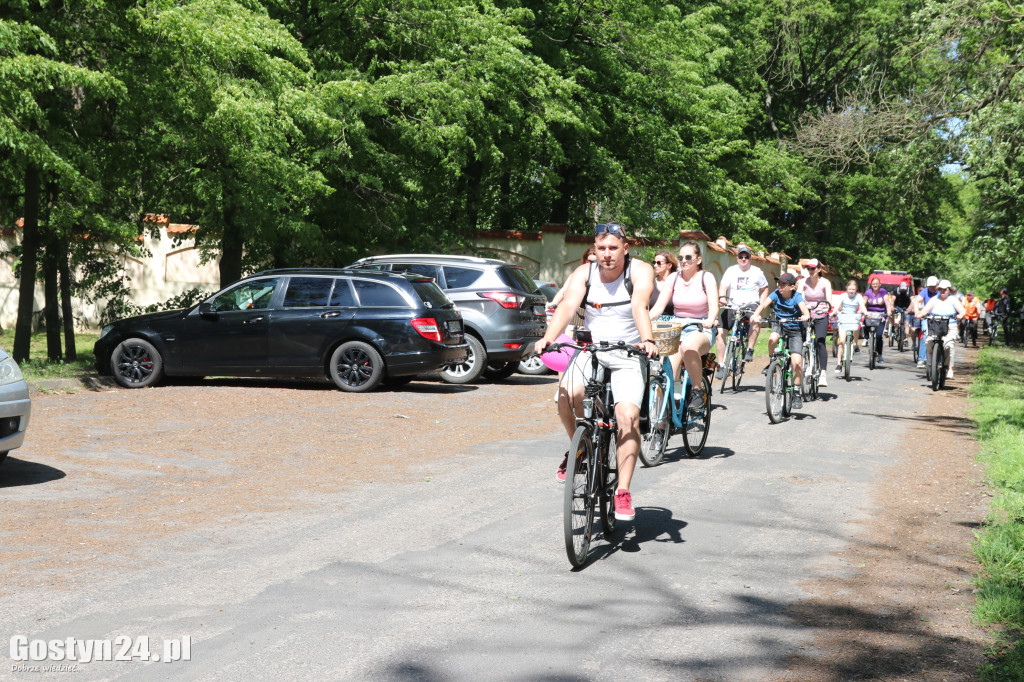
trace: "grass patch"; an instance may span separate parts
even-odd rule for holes
[[[26,380],[57,378],[77,378],[95,374],[93,347],[98,337],[98,333],[75,332],[76,361],[72,362],[61,361],[53,362],[47,359],[45,331],[36,333],[31,337],[29,360],[19,364]],[[9,329],[0,333],[0,346],[9,353],[13,351],[14,339],[14,329]]]
[[[995,495],[986,525],[976,535],[974,550],[983,570],[974,582],[978,589],[975,616],[980,623],[1001,626],[1002,632],[997,642],[988,652],[989,662],[979,673],[983,680],[1024,679],[1024,646],[1021,635],[1024,631],[1024,355],[1013,349],[985,347],[979,355],[979,373],[970,390],[975,403],[972,413],[982,450],[980,457]]]

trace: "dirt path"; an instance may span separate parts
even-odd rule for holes
[[[967,413],[965,389],[973,375],[975,351],[958,349],[957,374],[951,389],[930,395],[898,447],[903,456],[877,478],[872,497],[880,512],[862,528],[837,564],[858,567],[852,575],[832,571],[829,577],[804,586],[816,597],[793,606],[789,614],[806,627],[820,629],[812,644],[792,659],[779,680],[821,681],[861,679],[880,680],[973,680],[982,661],[987,634],[970,620],[975,601],[971,579],[978,566],[970,549],[976,527],[985,519],[990,497],[983,480],[983,468],[974,461],[978,448]]]

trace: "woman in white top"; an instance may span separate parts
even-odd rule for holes
[[[859,352],[859,346],[857,340],[859,336],[860,316],[867,313],[864,297],[858,291],[857,281],[850,279],[846,287],[847,293],[839,299],[836,305],[836,311],[838,319],[838,332],[843,340],[847,331],[854,331],[854,349]],[[842,363],[837,363],[836,368],[837,373],[842,372]]]
[[[949,361],[946,379],[953,379],[953,371],[955,347],[955,343],[958,331],[957,325],[952,323],[953,318],[960,319],[965,316],[966,311],[962,304],[955,296],[951,295],[951,286],[949,280],[941,280],[938,285],[938,295],[932,297],[916,315],[923,320],[928,314],[950,318],[946,334],[942,340]],[[929,334],[928,339],[929,347],[939,340]]]

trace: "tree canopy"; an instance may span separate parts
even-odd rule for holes
[[[152,213],[199,225],[198,241],[210,256],[219,256],[223,285],[255,268],[291,265],[343,265],[373,250],[436,250],[466,244],[479,229],[530,229],[554,221],[582,234],[599,219],[618,218],[643,237],[668,238],[687,228],[751,241],[796,257],[819,257],[845,274],[885,268],[959,276],[967,286],[1024,288],[1022,210],[1022,10],[1007,2],[955,0],[740,0],[724,3],[651,0],[357,0],[154,0],[144,3],[127,0],[13,0],[0,13],[0,224],[27,221],[21,271],[61,285],[85,265],[94,269],[84,281],[67,281],[68,292],[105,282],[96,245],[103,240],[131,250]]]

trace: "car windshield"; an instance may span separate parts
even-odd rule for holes
[[[513,266],[503,266],[499,268],[499,272],[504,282],[513,289],[529,293],[536,293],[538,290],[536,283],[526,274],[522,268]]]
[[[449,308],[454,307],[454,303],[442,292],[435,282],[431,281],[413,281],[412,285],[417,294],[427,308]]]

